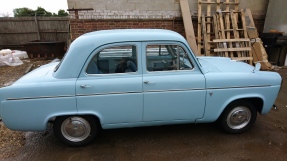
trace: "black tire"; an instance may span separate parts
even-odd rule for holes
[[[57,117],[53,125],[54,134],[60,142],[61,142],[68,146],[77,147],[86,145],[90,143],[95,139],[99,129],[99,125],[97,121],[94,117],[90,116],[64,116],[60,117]]]
[[[242,133],[250,129],[254,123],[256,119],[257,115],[257,111],[253,105],[247,101],[241,100],[239,101],[235,101],[228,105],[221,115],[217,121],[222,130],[223,130],[228,133],[235,134]]]

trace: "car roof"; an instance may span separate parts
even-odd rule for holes
[[[109,40],[109,42],[130,41],[141,41],[160,40],[181,40],[184,38],[178,33],[170,30],[160,29],[114,29],[110,30],[102,30],[91,32],[84,34],[78,38],[84,39],[87,38],[91,38],[95,37]]]
[[[65,57],[62,61],[60,66],[55,74],[53,75],[57,78],[76,78],[80,72],[84,63],[92,52],[99,47],[106,44],[124,42],[133,42],[156,41],[178,41],[187,44],[186,40],[183,36],[176,32],[170,30],[160,29],[115,29],[111,30],[103,30],[91,32],[82,35],[75,39],[70,45]]]

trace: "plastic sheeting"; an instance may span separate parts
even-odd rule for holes
[[[26,52],[25,51],[13,50],[13,51],[9,49],[4,49],[0,50],[0,66],[7,66],[5,65],[12,66],[16,66],[21,65],[24,63],[19,59],[23,59],[28,58],[28,56]]]

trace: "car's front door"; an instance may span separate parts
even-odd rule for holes
[[[188,49],[183,45],[179,43],[151,42],[153,43],[143,43],[142,46],[142,53],[143,65],[143,81],[144,103],[144,108],[143,121],[147,122],[152,121],[174,122],[175,121],[192,121],[203,116],[204,112],[206,92],[205,89],[205,78],[199,69],[195,64],[193,58],[187,53]]]
[[[110,44],[95,50],[88,59],[76,83],[76,93],[78,113],[81,114],[93,114],[100,117],[101,123],[104,125],[141,122],[142,120],[143,105],[142,80],[141,64],[138,54],[141,44],[137,42],[126,43]]]

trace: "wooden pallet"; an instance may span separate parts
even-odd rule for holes
[[[238,10],[239,0],[198,0],[198,26],[197,43],[197,47],[198,55],[205,56],[218,56],[229,57],[232,59],[237,60],[244,61],[252,65],[256,62],[261,62],[261,69],[266,70],[272,70],[274,67],[268,62],[268,58],[264,47],[262,41],[259,37],[253,19],[250,9]]]
[[[222,9],[224,5],[225,6],[225,10],[229,10],[231,5],[232,6],[233,6],[235,10],[238,10],[239,0],[224,0],[226,1],[218,0],[198,0],[198,26],[197,43],[199,55],[203,55],[208,56],[212,55],[211,50],[211,44],[209,43],[213,38],[217,36],[214,32],[211,31],[216,30],[213,28],[214,24],[213,20],[214,20],[212,13],[215,13],[215,11],[212,11],[212,8],[216,8],[216,11]],[[207,11],[204,14],[203,11]]]
[[[241,60],[253,65],[253,59],[251,51],[251,44],[247,34],[245,21],[245,17],[242,10],[238,11],[232,10],[223,12],[219,10],[214,17],[214,24],[217,24],[214,28],[215,36],[216,38],[211,42],[216,43],[216,47],[213,51],[217,53],[216,55],[221,56],[229,57],[235,60]],[[240,26],[241,28],[238,27]]]
[[[245,15],[243,11],[238,9],[239,0],[198,0],[198,36],[197,41],[198,47],[198,51],[200,55],[209,56],[217,56],[230,57],[231,59],[243,61],[253,65],[253,59],[251,51],[251,45],[250,40],[248,37],[245,20]],[[213,8],[217,9],[214,11],[212,11]]]
[[[251,46],[250,39],[245,39],[239,38],[241,39],[214,39],[213,42],[219,44],[219,47],[214,49],[214,52],[222,53],[223,52],[228,54],[227,56],[225,55],[222,56],[229,57],[234,60],[237,60],[244,61],[250,64],[251,65],[253,65],[253,58],[251,52]],[[226,44],[224,45],[226,46],[222,45],[220,48],[220,44]],[[234,55],[231,53],[236,52],[236,56],[234,53]],[[239,44],[242,46],[238,47],[238,45]]]

